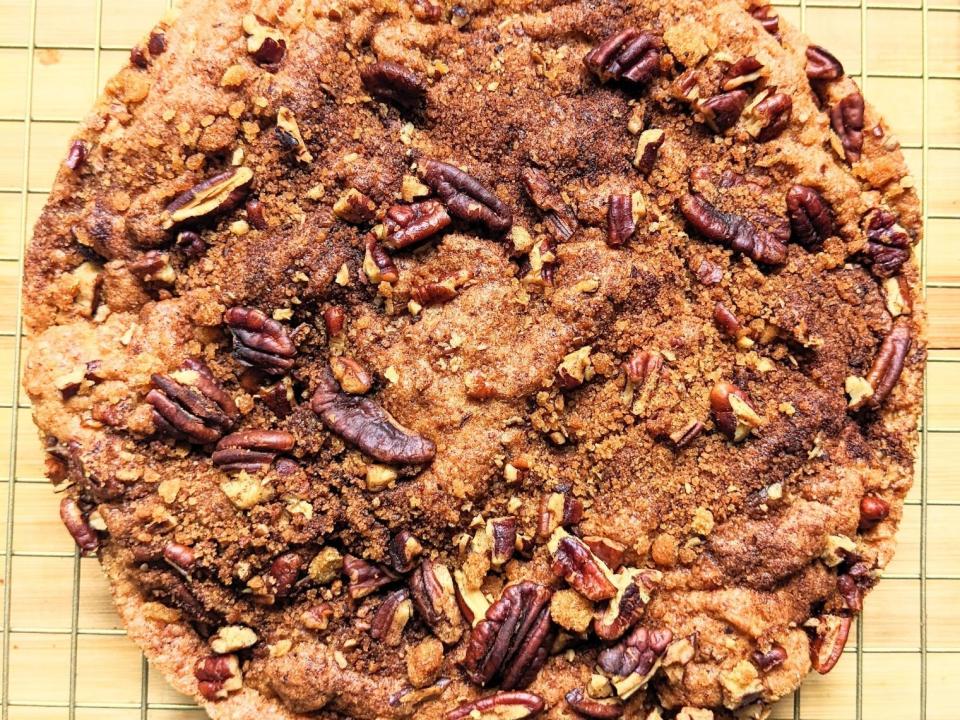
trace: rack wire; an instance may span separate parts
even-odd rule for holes
[[[0,296],[8,299],[0,311],[0,391],[0,435],[8,438],[0,447],[0,573],[3,583],[0,646],[0,720],[64,718],[198,720],[205,716],[189,700],[167,688],[124,635],[94,559],[80,558],[58,521],[56,500],[42,474],[42,456],[19,380],[28,341],[22,333],[20,283],[24,247],[72,131],[109,74],[123,62],[130,47],[171,2],[163,0],[0,0],[0,175]],[[778,4],[780,12],[838,55],[900,136],[922,195],[927,234],[920,250],[925,291],[931,315],[931,351],[916,484],[905,506],[898,554],[869,600],[842,661],[828,677],[810,677],[802,689],[776,706],[772,717],[797,720],[953,720],[960,715],[949,689],[960,672],[960,622],[952,611],[960,591],[960,403],[949,390],[960,383],[960,253],[951,250],[952,241],[960,242],[960,198],[954,197],[960,178],[960,0],[934,5],[928,0],[789,0]]]

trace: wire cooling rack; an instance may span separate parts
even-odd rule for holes
[[[42,455],[19,379],[29,340],[22,335],[20,285],[23,249],[75,126],[107,78],[125,62],[129,48],[163,12],[169,0],[0,0],[0,541],[2,589],[2,634],[0,648],[0,720],[97,719],[199,720],[204,715],[151,671],[119,625],[95,560],[79,557],[58,519],[57,502],[42,474]],[[772,717],[797,720],[956,720],[960,713],[953,691],[960,673],[960,619],[953,609],[960,597],[960,401],[955,390],[960,380],[960,119],[960,0],[933,5],[926,0],[909,2],[797,0],[779,4],[781,15],[837,54],[898,134],[922,194],[927,236],[921,247],[926,295],[931,317],[931,354],[916,484],[908,499],[901,528],[899,551],[878,588],[871,594],[843,659],[828,677],[814,676],[776,707]]]

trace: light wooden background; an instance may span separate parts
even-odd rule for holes
[[[161,15],[167,0],[0,0],[0,580],[3,584],[0,683],[2,720],[85,718],[100,720],[199,718],[203,715],[150,671],[120,629],[95,560],[76,560],[72,542],[59,523],[56,501],[42,475],[42,456],[17,378],[28,342],[19,333],[19,281],[22,249],[77,120],[86,112],[102,83],[126,61],[128,47]],[[798,695],[778,705],[773,717],[812,720],[954,720],[960,717],[957,689],[960,671],[960,475],[960,309],[960,0],[945,0],[942,5],[886,0],[794,2],[780,11],[840,57],[849,73],[860,78],[868,97],[879,106],[902,141],[918,184],[924,188],[928,238],[923,249],[931,325],[931,346],[923,451],[900,535],[900,549],[884,580],[871,596],[844,659],[828,677],[811,677]]]

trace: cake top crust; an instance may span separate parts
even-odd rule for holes
[[[913,247],[921,238],[920,207],[896,139],[833,56],[778,19],[773,8],[724,2],[469,2],[448,7],[431,1],[259,2],[193,0],[167,15],[133,51],[73,140],[27,253],[25,318],[33,336],[24,381],[47,452],[47,474],[62,492],[61,517],[83,552],[100,556],[129,632],[177,688],[198,698],[213,717],[498,719],[531,717],[760,718],[812,669],[826,673],[837,662],[862,600],[888,562],[912,473],[925,358],[924,313]]]

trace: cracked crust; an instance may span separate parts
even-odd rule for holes
[[[470,4],[467,26],[414,22],[411,7],[373,0],[346,8],[322,3],[256,3],[255,12],[283,32],[288,51],[274,72],[251,61],[241,23],[250,6],[238,0],[194,0],[156,27],[166,47],[145,40],[146,69],[131,65],[114,78],[76,138],[86,145],[77,170],[61,169],[25,262],[26,320],[35,337],[24,380],[50,459],[51,478],[73,483],[67,493],[105,524],[99,554],[124,624],[157,669],[216,718],[438,717],[482,693],[462,675],[465,640],[450,643],[437,674],[451,681],[440,697],[408,709],[389,701],[408,684],[405,657],[431,630],[414,618],[397,649],[374,643],[363,629],[385,592],[349,601],[341,578],[268,606],[228,588],[267,574],[271,561],[292,548],[306,555],[327,544],[381,563],[391,534],[406,528],[451,569],[465,564],[457,545],[473,518],[513,514],[532,537],[543,492],[565,487],[586,506],[578,535],[607,537],[625,547],[625,565],[663,572],[639,625],[694,639],[695,653],[680,664],[669,653],[646,690],[629,698],[627,713],[701,706],[721,717],[759,698],[765,705],[792,691],[810,670],[810,618],[845,612],[828,550],[845,537],[873,570],[887,565],[912,473],[925,353],[925,320],[918,269],[912,258],[899,271],[912,343],[899,381],[879,412],[848,414],[845,379],[866,376],[890,325],[891,290],[856,261],[866,242],[860,221],[872,206],[891,209],[914,242],[921,237],[920,208],[898,145],[872,107],[866,105],[863,156],[850,168],[822,110],[854,90],[847,77],[813,92],[802,69],[807,39],[781,20],[777,39],[734,3],[565,4],[516,2]],[[537,241],[552,234],[544,214],[557,200],[528,200],[520,175],[532,163],[550,177],[576,215],[577,233],[555,246],[558,266],[548,289],[522,282],[531,262],[476,225],[459,224],[415,250],[393,253],[400,279],[387,289],[364,280],[364,236],[334,204],[352,187],[368,195],[381,216],[417,175],[410,163],[430,158],[461,164],[501,199]],[[723,57],[758,56],[793,103],[793,121],[780,138],[755,144],[740,123],[721,140],[670,96],[668,77],[637,90],[596,82],[579,60],[597,42],[628,23],[663,34],[668,51],[686,66],[703,59],[704,86],[717,82]],[[248,510],[238,511],[206,451],[154,439],[155,421],[144,399],[154,374],[175,372],[189,358],[202,358],[235,398],[245,427],[283,428],[297,438],[292,463],[273,467]],[[401,468],[381,494],[367,490],[370,461],[328,431],[308,406],[330,352],[352,355],[377,376],[373,397],[407,429],[436,442],[436,459],[425,468]],[[791,242],[785,266],[773,272],[704,239],[687,227],[674,204],[691,186],[723,211],[783,215],[783,193],[793,182],[814,185],[833,208],[837,231],[815,254]],[[274,312],[298,343],[292,413],[282,419],[231,353],[222,313],[237,304]],[[207,246],[197,258],[171,242],[162,211],[173,198],[226,167],[240,146],[266,219],[242,204],[197,229]],[[245,686],[209,703],[199,693],[193,665],[211,652],[203,634],[229,623],[254,627],[260,643],[243,653]],[[547,717],[569,717],[563,694],[588,684],[602,646],[596,639],[553,654],[528,689],[545,699]],[[359,82],[360,69],[371,60],[394,60],[430,78],[423,116],[370,101]],[[727,442],[710,419],[710,388],[721,379],[743,385],[764,423],[742,443]],[[649,212],[624,248],[606,245],[606,197],[642,191]],[[484,589],[495,599],[504,583],[529,579],[560,589],[544,544],[485,577]],[[188,580],[197,611],[170,598],[183,581],[153,555],[170,538],[193,548],[205,572]],[[638,139],[625,128],[638,107],[668,137],[647,180],[630,165]],[[656,393],[637,386],[625,408],[622,362],[641,349],[663,357]],[[410,313],[403,309],[416,287],[466,269],[471,275],[451,300]],[[718,301],[734,311],[756,342],[739,346],[713,320]],[[858,529],[863,494],[882,496],[890,514],[873,527]],[[305,629],[301,612],[321,600],[334,606],[328,630]],[[787,651],[784,664],[759,674],[749,658],[776,643]],[[305,140],[310,152],[289,154],[272,128],[282,106],[284,131]],[[322,316],[334,304],[346,311],[346,333],[328,339]],[[696,419],[706,430],[678,452],[664,440]],[[554,379],[562,362],[578,381],[562,392]],[[590,344],[589,371],[564,358]],[[163,261],[139,272],[150,249],[170,254]],[[528,463],[513,483],[503,465]]]

